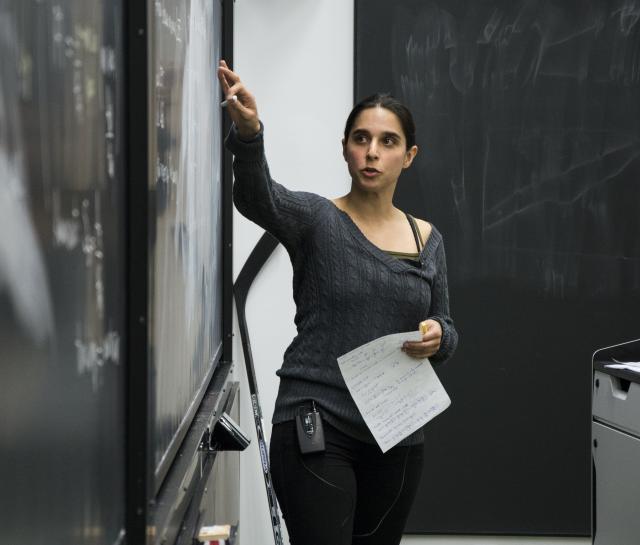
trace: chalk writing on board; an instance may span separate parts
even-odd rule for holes
[[[162,26],[166,28],[169,33],[174,37],[177,43],[182,42],[183,30],[182,20],[178,15],[172,16],[160,0],[156,0],[155,7],[156,20],[159,21]],[[176,11],[179,8],[175,7]]]
[[[83,375],[88,374],[91,379],[92,389],[95,393],[101,385],[101,370],[106,364],[111,363],[117,365],[120,363],[120,337],[118,333],[114,331],[108,331],[101,339],[93,340],[75,339],[75,344],[77,359],[77,371],[79,375]]]
[[[423,155],[420,161],[429,171],[428,180],[443,180],[438,190],[457,213],[461,232],[478,232],[482,240],[482,268],[466,259],[453,273],[453,280],[484,275],[483,271],[501,274],[564,299],[588,291],[616,295],[627,275],[619,270],[638,257],[638,247],[627,234],[637,228],[637,221],[624,226],[618,217],[638,195],[637,170],[640,159],[640,143],[637,136],[637,87],[640,82],[640,56],[628,54],[638,48],[640,4],[636,1],[613,3],[600,1],[586,11],[571,3],[521,2],[470,4],[468,10],[453,2],[405,2],[412,8],[395,10],[390,35],[392,80],[398,87],[395,91],[414,109],[423,126],[422,137],[432,156]],[[448,247],[453,254],[467,250],[466,243],[449,242]]]
[[[105,86],[104,92],[105,108],[105,132],[106,172],[109,182],[113,182],[115,178],[115,166],[116,162],[115,157],[116,134],[115,129],[115,121],[114,102],[113,91],[109,86]]]
[[[61,211],[61,197],[59,191],[53,189],[51,197],[52,207],[53,239],[55,245],[70,251],[75,249],[79,245],[80,239],[81,224],[79,218],[80,212],[77,206],[72,205],[69,217],[65,217]]]
[[[52,193],[52,207],[53,239],[56,246],[70,252],[75,251],[79,246],[84,257],[84,264],[88,271],[90,281],[88,285],[89,292],[85,295],[93,301],[100,320],[104,319],[104,279],[103,264],[104,256],[103,229],[101,221],[95,218],[101,218],[101,200],[99,191],[93,192],[92,199],[84,198],[78,203],[77,195],[71,198],[71,209],[66,218],[61,209],[61,197],[59,191],[55,190]]]
[[[402,342],[422,340],[420,332],[409,332],[385,336],[370,342],[338,358],[338,363],[346,384],[366,423],[384,453],[393,446],[424,425],[447,408],[451,401],[434,371],[428,359],[418,360],[407,355],[401,351]]]

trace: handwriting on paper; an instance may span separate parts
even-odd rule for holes
[[[417,331],[390,335],[379,338],[349,352],[338,358],[339,367],[349,390],[366,423],[383,452],[387,450],[424,425],[447,408],[452,403],[427,358],[418,360],[407,355],[400,350],[405,341],[419,341],[423,336]]]

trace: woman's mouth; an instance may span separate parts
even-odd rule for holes
[[[362,174],[363,173],[365,177],[374,177],[381,173],[380,172],[380,171],[372,167],[367,167],[363,169],[362,170]]]

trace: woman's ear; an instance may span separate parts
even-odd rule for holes
[[[341,140],[342,146],[342,151],[343,157],[345,160],[345,161],[347,160],[346,153],[346,142],[344,138]]]
[[[418,152],[418,149],[417,145],[414,145],[406,151],[405,156],[403,167],[405,169],[409,167],[412,163],[414,159]]]

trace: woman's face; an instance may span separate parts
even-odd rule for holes
[[[343,152],[353,184],[366,191],[377,191],[394,187],[402,170],[409,167],[417,152],[417,145],[406,150],[406,139],[399,119],[393,112],[381,107],[372,107],[361,111],[355,121],[352,128],[347,141],[343,141]]]

